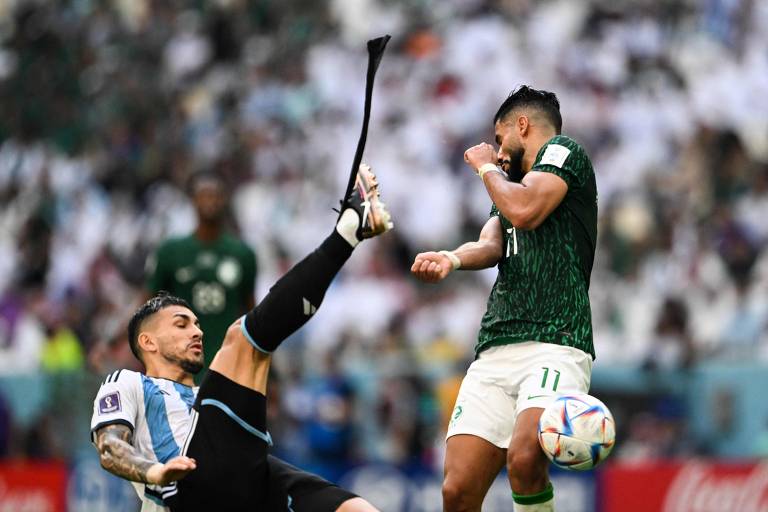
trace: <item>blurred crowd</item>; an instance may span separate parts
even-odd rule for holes
[[[366,159],[377,173],[397,228],[382,239],[363,243],[333,286],[316,318],[277,353],[270,424],[279,451],[302,460],[363,460],[429,464],[437,460],[456,391],[467,366],[495,271],[456,274],[440,285],[417,284],[407,273],[416,252],[451,248],[477,237],[491,206],[485,190],[461,158],[466,147],[493,139],[492,115],[509,92],[523,82],[556,92],[562,104],[564,132],[583,144],[593,159],[599,191],[600,237],[591,290],[597,365],[684,371],[705,360],[768,361],[768,49],[768,3],[755,0],[558,0],[356,0],[300,1],[0,0],[0,376],[89,371],[101,375],[116,367],[135,367],[122,332],[125,320],[144,294],[145,259],[166,236],[191,232],[196,218],[183,187],[193,171],[216,170],[232,186],[231,208],[240,236],[257,251],[260,272],[258,296],[331,231],[361,125],[367,39],[386,33],[394,35],[378,73]],[[0,439],[14,419],[0,400]]]

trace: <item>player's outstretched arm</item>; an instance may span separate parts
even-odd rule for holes
[[[454,251],[428,252],[417,254],[411,269],[412,274],[418,279],[432,283],[441,281],[451,272],[460,268],[467,270],[476,270],[488,268],[497,264],[502,255],[502,248],[501,225],[498,217],[493,216],[489,219],[483,228],[477,241],[465,243]]]
[[[146,459],[138,455],[135,448],[130,444],[132,437],[132,431],[128,426],[120,424],[113,424],[100,428],[96,434],[96,446],[99,454],[102,467],[116,476],[132,481],[141,482],[163,486],[180,479],[196,468],[195,460],[184,456],[175,457],[164,464]]]

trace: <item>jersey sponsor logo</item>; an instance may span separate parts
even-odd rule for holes
[[[564,146],[557,144],[549,144],[546,149],[539,164],[550,165],[561,168],[572,151]]]
[[[121,405],[119,392],[113,392],[99,399],[99,407],[98,405],[99,414],[108,414],[116,412],[121,411]]]

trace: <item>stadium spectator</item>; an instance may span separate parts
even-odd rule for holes
[[[163,242],[149,262],[148,288],[151,295],[164,290],[187,301],[199,316],[201,327],[206,334],[204,341],[205,368],[209,365],[219,348],[232,318],[240,316],[254,307],[257,270],[255,254],[251,248],[232,234],[227,231],[228,195],[223,179],[213,172],[194,174],[189,184],[189,192],[196,211],[198,223],[193,233],[180,238],[173,238]]]

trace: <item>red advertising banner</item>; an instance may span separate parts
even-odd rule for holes
[[[63,463],[54,462],[38,463],[16,462],[7,462],[0,465],[0,512],[66,512],[66,504],[67,469]]]
[[[742,464],[700,461],[676,462],[640,464],[614,464],[603,469],[599,480],[601,512],[768,512],[768,464],[748,463]]]

